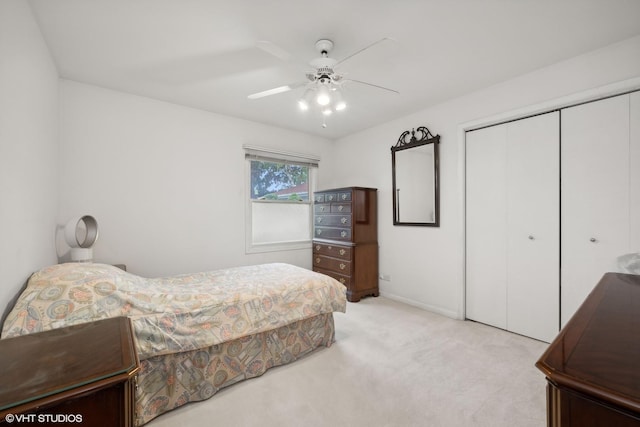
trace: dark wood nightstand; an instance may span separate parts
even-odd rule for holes
[[[39,425],[134,426],[134,408],[135,376],[139,369],[139,362],[135,348],[131,324],[127,317],[118,317],[38,333],[0,340],[0,424]]]

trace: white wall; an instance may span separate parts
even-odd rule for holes
[[[286,262],[311,268],[311,249],[246,255],[245,250],[245,167],[243,144],[277,148],[294,152],[320,155],[320,176],[326,169],[323,160],[334,145],[329,140],[300,133],[74,82],[61,80],[60,225],[75,216],[88,214],[95,217],[99,225],[99,238],[94,248],[94,260],[101,262],[126,264],[131,272],[145,276],[158,276],[274,261]],[[68,249],[57,239],[60,256]]]
[[[132,272],[152,276],[271,261],[283,261],[310,267],[310,250],[245,255],[244,240],[244,164],[242,147],[245,143],[321,155],[319,188],[354,185],[379,188],[380,272],[393,276],[391,282],[381,282],[382,293],[453,317],[463,314],[463,213],[461,145],[459,141],[461,124],[631,78],[640,77],[640,36],[547,68],[333,142],[321,138],[68,81],[58,83],[56,70],[26,1],[2,0],[0,4],[0,238],[0,308],[4,308],[33,270],[57,261],[54,231],[74,215],[91,214],[98,219],[101,234],[95,248],[95,259],[102,262],[126,263]],[[441,136],[441,228],[392,227],[390,148],[404,130],[423,125]]]
[[[20,0],[1,0],[0,6],[0,315],[32,272],[56,261],[54,246],[54,234],[57,205],[57,120],[58,79],[57,72],[27,2]]]
[[[334,172],[329,186],[361,185],[379,188],[379,219],[380,273],[391,275],[391,282],[380,281],[381,294],[453,317],[462,317],[464,312],[463,295],[464,276],[463,271],[464,238],[463,221],[463,162],[461,138],[461,124],[516,110],[529,110],[528,106],[542,104],[553,105],[552,100],[640,76],[640,36],[557,64],[497,85],[338,140],[331,156],[331,168]],[[391,162],[390,147],[394,145],[402,132],[420,126],[427,126],[433,134],[440,134],[441,228],[392,226]],[[364,155],[368,156],[366,162],[360,160]]]

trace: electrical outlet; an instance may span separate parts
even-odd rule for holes
[[[385,281],[391,281],[391,275],[387,274],[380,274],[379,279]]]

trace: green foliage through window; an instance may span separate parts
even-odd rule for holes
[[[309,180],[309,167],[295,164],[282,163],[253,160],[251,162],[251,198],[265,200],[305,201],[309,200],[308,196],[309,192],[308,186]]]

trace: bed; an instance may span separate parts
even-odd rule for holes
[[[131,274],[111,265],[88,263],[66,263],[47,267],[33,274],[3,323],[2,339],[110,317],[126,316],[131,319],[141,365],[136,392],[136,425],[143,425],[160,414],[190,402],[207,399],[223,388],[242,380],[258,376],[270,368],[291,362],[319,347],[332,345],[334,338],[333,312],[346,312],[346,288],[337,281],[325,275],[287,264],[277,263],[150,279]]]

